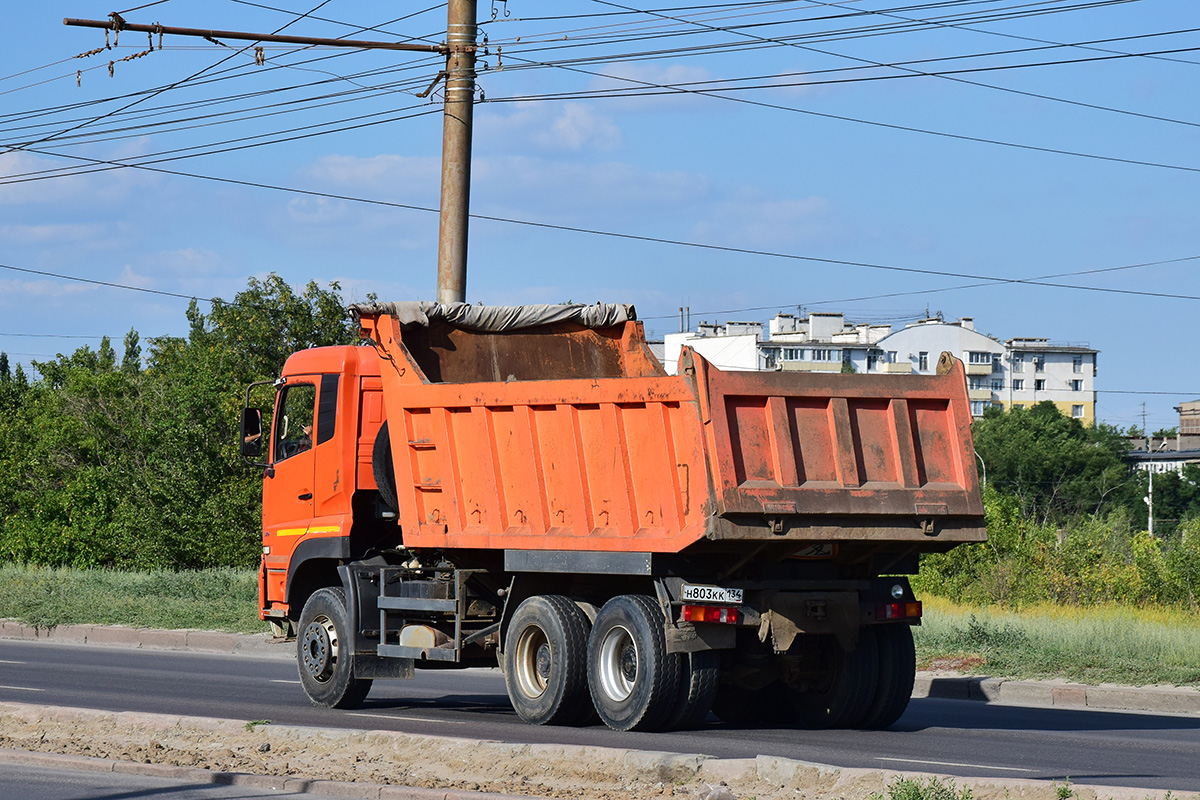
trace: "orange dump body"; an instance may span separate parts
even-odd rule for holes
[[[359,322],[379,353],[384,406],[393,454],[401,530],[405,547],[677,553],[691,547],[745,550],[744,541],[820,543],[880,540],[921,551],[984,539],[983,516],[970,433],[971,420],[962,363],[945,355],[936,376],[874,376],[791,373],[722,372],[686,349],[677,376],[667,376],[646,348],[640,322],[596,330],[568,324],[508,333],[475,333],[440,324],[403,328],[393,316],[363,316]]]

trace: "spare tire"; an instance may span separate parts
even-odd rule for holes
[[[392,450],[388,433],[388,423],[386,419],[378,429],[372,451],[372,463],[373,475],[381,500],[388,509],[399,513],[396,483]]]

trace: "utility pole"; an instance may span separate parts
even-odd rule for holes
[[[154,36],[158,35],[160,48],[162,35],[174,35],[203,38],[211,41],[232,40],[365,49],[380,49],[443,54],[446,58],[446,68],[434,81],[445,80],[437,297],[439,304],[465,301],[466,268],[469,210],[473,109],[476,75],[477,0],[449,0],[446,43],[439,45],[322,38],[128,23],[116,12],[108,20],[64,19],[64,25],[110,30],[119,36],[122,31],[147,33],[150,42],[149,51],[154,49]]]
[[[475,44],[477,32],[477,0],[449,0],[447,28],[447,60],[444,102],[441,197],[439,232],[437,302],[445,304],[465,301],[473,114],[475,87]]]

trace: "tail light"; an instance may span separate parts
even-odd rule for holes
[[[736,624],[738,620],[738,611],[736,607],[726,607],[695,605],[683,605],[682,614],[683,621],[690,622],[719,623]]]
[[[883,620],[920,619],[923,612],[922,603],[918,601],[912,602],[881,604],[876,607],[876,620]]]

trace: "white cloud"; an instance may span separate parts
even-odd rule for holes
[[[163,176],[137,169],[106,168],[102,165],[94,167],[81,161],[46,158],[19,151],[0,154],[0,205],[15,205],[55,203],[86,207],[101,207],[126,199],[135,191],[145,191],[147,186],[163,181]],[[140,140],[109,153],[99,154],[95,158],[117,161],[133,157],[146,148],[147,141]],[[59,170],[93,170],[99,170],[82,174],[62,174]]]
[[[105,227],[97,224],[74,223],[70,224],[10,225],[0,226],[0,239],[21,245],[88,241],[97,238],[105,233]]]
[[[0,185],[0,205],[10,205],[61,202],[79,197],[85,190],[86,179],[78,176],[54,178],[45,177],[44,172],[69,165],[61,161],[42,158],[19,151],[0,154],[0,175],[3,181]]]
[[[677,207],[688,203],[708,191],[708,178],[701,174],[675,171],[648,172],[628,163],[618,162],[590,163],[521,157],[484,159],[476,167],[477,189],[474,195],[480,207],[491,206],[490,213],[511,213],[519,210],[527,216],[540,219],[603,215],[609,217],[643,217],[648,213],[660,213],[663,206]]]
[[[593,79],[590,88],[595,91],[632,92],[645,91],[653,94],[645,97],[618,98],[610,101],[619,106],[634,108],[652,108],[658,112],[666,108],[693,104],[703,99],[699,95],[686,91],[669,91],[670,87],[691,88],[696,90],[710,88],[705,82],[713,80],[713,75],[709,71],[694,64],[654,64],[625,62],[602,67],[603,76]],[[668,93],[662,94],[665,86]]]
[[[40,280],[0,279],[0,303],[11,306],[26,305],[30,298],[54,298],[94,291],[99,287],[94,285],[51,279]]]
[[[531,142],[541,151],[579,152],[586,150],[610,151],[619,146],[622,140],[621,129],[608,117],[597,113],[591,105],[580,103],[565,103],[560,105],[545,103],[522,103],[516,105],[512,112],[506,115],[491,113],[478,115],[477,141],[497,151],[511,152],[517,149],[526,149]]]
[[[829,213],[828,201],[820,197],[797,198],[764,196],[757,192],[742,190],[732,198],[708,204],[703,218],[694,225],[692,234],[697,241],[733,246],[760,248],[774,247],[828,237],[830,233],[828,221]]]
[[[302,196],[294,198],[287,203],[287,211],[290,221],[303,225],[329,225],[343,222],[350,218],[347,202],[320,197]]]
[[[136,273],[130,265],[126,264],[114,282],[124,285],[135,286],[141,288],[151,288],[155,282],[148,276]]]
[[[432,192],[436,196],[440,178],[440,159],[430,157],[412,157],[385,154],[366,158],[340,155],[326,156],[318,160],[305,170],[306,175],[319,181],[325,186],[352,187],[357,190],[372,190],[375,196],[385,194],[391,197],[427,196]]]

